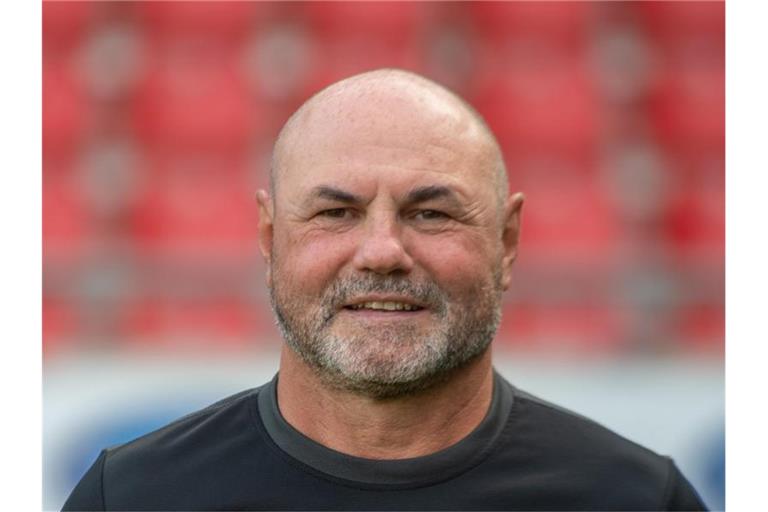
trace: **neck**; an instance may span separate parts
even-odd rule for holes
[[[445,381],[421,392],[403,397],[381,400],[330,387],[288,347],[283,347],[277,390],[279,408],[286,421],[305,436],[331,449],[354,456],[372,459],[399,459],[423,456],[439,451],[461,440],[479,425],[489,408],[492,396],[493,376],[489,350],[453,374]]]

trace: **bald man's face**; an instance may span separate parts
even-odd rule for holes
[[[271,212],[263,195],[262,249],[268,261],[271,299],[286,340],[301,358],[328,380],[344,388],[374,396],[394,396],[427,386],[455,367],[461,366],[485,351],[494,334],[500,318],[501,293],[509,281],[510,253],[507,225],[511,214],[516,219],[520,207],[508,206],[500,216],[494,171],[498,155],[470,116],[429,97],[374,96],[317,105],[296,122],[282,161]]]

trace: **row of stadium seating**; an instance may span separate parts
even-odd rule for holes
[[[43,189],[44,236],[46,243],[45,259],[52,264],[86,255],[90,241],[107,231],[128,239],[137,251],[148,253],[171,253],[182,259],[217,254],[227,258],[251,254],[258,220],[254,193],[256,185],[251,172],[244,166],[226,171],[228,163],[219,159],[206,162],[201,157],[176,169],[148,170],[143,174],[120,174],[121,169],[94,179],[84,169],[79,175],[47,169]],[[634,219],[634,213],[616,192],[617,185],[603,178],[590,176],[590,172],[559,168],[552,164],[542,167],[531,161],[530,166],[512,165],[513,188],[526,192],[528,204],[524,212],[523,231],[524,252],[531,254],[571,254],[586,263],[615,258],[629,235],[628,226]],[[715,261],[722,257],[724,238],[724,189],[722,180],[700,180],[696,174],[686,178],[681,172],[675,186],[646,199],[640,208],[650,208],[651,212],[638,214],[640,221],[651,222],[654,236],[682,260],[696,252]]]
[[[642,103],[651,130],[661,145],[676,147],[724,146],[724,46],[722,36],[722,4],[694,3],[675,8],[662,3],[631,4],[642,22],[648,20],[636,38],[589,35],[596,22],[592,4],[551,2],[543,6],[520,3],[471,3],[463,7],[468,27],[437,25],[441,30],[429,31],[426,26],[441,21],[427,4],[375,4],[309,3],[291,23],[261,27],[252,19],[262,8],[242,3],[147,2],[132,4],[131,16],[66,24],[68,17],[51,13],[78,9],[93,15],[101,9],[85,4],[49,2],[46,6],[43,100],[46,107],[43,127],[48,151],[74,149],[93,132],[103,130],[99,116],[80,115],[99,106],[121,103],[119,129],[144,144],[184,149],[205,147],[241,149],[259,137],[270,136],[301,99],[325,84],[365,68],[397,66],[441,74],[486,117],[505,145],[513,149],[542,149],[571,152],[595,145],[604,135],[602,112],[614,75],[631,71],[631,65],[649,68],[636,82],[644,85],[629,99]],[[250,39],[223,40],[241,32],[250,35]],[[419,35],[416,41],[405,37],[406,26]],[[641,40],[644,50],[625,49]],[[286,8],[268,4],[264,12]],[[206,38],[205,26],[216,34]],[[452,66],[463,78],[451,75]],[[274,21],[265,13],[263,22]],[[306,18],[306,26],[295,21]]]
[[[528,2],[503,2],[480,1],[445,5],[417,2],[379,2],[364,4],[341,2],[138,2],[126,5],[95,6],[79,2],[50,2],[44,9],[44,32],[58,43],[76,40],[96,24],[116,17],[133,19],[152,33],[162,34],[188,32],[203,35],[214,34],[224,38],[243,36],[250,31],[285,20],[302,20],[330,37],[352,30],[402,33],[410,30],[419,32],[431,25],[449,19],[463,18],[487,34],[502,36],[512,33],[544,33],[551,37],[558,35],[573,36],[578,40],[586,36],[595,18],[606,13],[616,16],[619,9],[623,16],[633,15],[658,39],[676,38],[685,33],[705,33],[724,34],[723,16],[724,8],[721,2],[638,2],[621,8],[600,6],[584,2],[548,2],[543,6]]]
[[[203,351],[277,349],[280,340],[267,303],[235,297],[195,300],[149,296],[128,299],[96,317],[93,304],[79,307],[71,301],[47,297],[44,302],[43,331],[45,355],[53,357],[74,349],[91,348],[102,351],[113,350],[117,341],[121,349],[165,349],[181,348]],[[507,306],[495,346],[502,350],[512,349],[522,352],[596,356],[644,355],[668,355],[682,352],[710,356],[721,356],[724,316],[721,307],[708,303],[691,303],[670,311],[660,320],[658,311],[640,314],[635,310],[608,304],[568,304],[564,305],[536,304],[529,302]]]

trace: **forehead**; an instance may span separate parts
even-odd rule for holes
[[[361,183],[368,181],[405,182],[439,182],[471,188],[494,187],[495,162],[493,148],[479,124],[469,113],[443,98],[422,94],[359,94],[352,97],[336,97],[310,107],[294,122],[281,158],[280,173],[281,188],[288,192],[299,192],[329,180]]]

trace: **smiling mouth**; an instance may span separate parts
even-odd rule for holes
[[[399,312],[403,311],[408,312],[419,311],[424,309],[423,307],[416,305],[402,302],[388,301],[373,301],[369,302],[366,302],[344,306],[344,309],[356,311],[370,311],[393,312]]]

